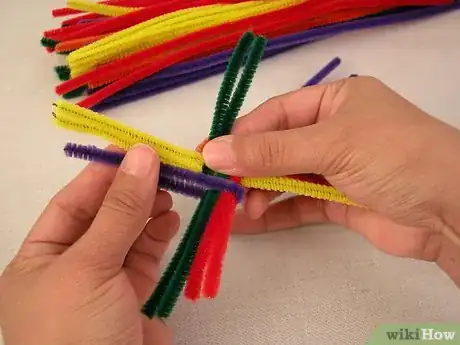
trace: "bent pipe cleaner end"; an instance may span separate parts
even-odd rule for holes
[[[244,199],[245,189],[237,183],[218,177],[194,172],[162,163],[160,165],[160,186],[163,185],[169,190],[174,192],[179,190],[183,194],[195,197],[201,197],[206,190],[213,190],[230,192],[234,194],[239,204]],[[71,157],[89,161],[119,166],[123,160],[125,153],[101,149],[91,145],[81,145],[73,143],[67,143],[63,149],[67,157]],[[202,190],[199,194],[195,192],[187,193],[187,185],[190,189],[197,190]],[[184,184],[184,188],[180,189],[180,183]]]

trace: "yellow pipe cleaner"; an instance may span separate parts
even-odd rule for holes
[[[78,132],[94,135],[107,140],[116,145],[126,150],[138,143],[146,144],[154,148],[162,162],[171,165],[197,172],[201,172],[204,165],[204,161],[200,153],[174,145],[143,132],[129,127],[117,121],[105,116],[60,99],[53,104],[54,122],[61,127]],[[324,200],[333,201],[349,205],[357,205],[333,187],[298,180],[286,177],[243,177],[241,183],[244,187],[302,195]]]
[[[75,10],[79,10],[84,12],[88,12],[102,15],[115,17],[116,16],[120,16],[140,9],[142,8],[116,6],[112,5],[107,5],[85,0],[67,0],[67,7]]]
[[[259,0],[233,4],[219,4],[185,9],[159,16],[112,34],[77,50],[68,55],[67,61],[71,70],[71,76],[75,77],[89,71],[97,66],[129,55],[135,52],[151,47],[192,32],[226,23],[251,17],[289,7],[308,0],[275,0],[268,2]]]

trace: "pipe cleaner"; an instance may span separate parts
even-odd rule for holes
[[[242,201],[245,193],[244,188],[237,184],[222,178],[214,176],[210,176],[202,173],[198,173],[172,166],[161,162],[160,166],[159,183],[159,187],[170,191],[198,198],[202,197],[205,191],[210,190],[224,191],[234,195],[238,203]],[[100,149],[94,146],[90,146],[80,145],[72,143],[67,143],[63,150],[67,156],[81,159],[114,165],[120,165],[125,155],[124,153],[113,151]],[[189,194],[188,190],[192,191]]]
[[[98,14],[106,16],[118,16],[135,11],[142,8],[130,7],[125,7],[114,5],[108,5],[85,0],[67,0],[67,4],[68,8],[76,10]]]
[[[55,17],[59,17],[71,15],[80,13],[85,12],[77,9],[67,8],[58,8],[53,10],[52,11],[52,16]],[[124,1],[120,0],[108,0],[106,1],[102,1],[98,2],[101,4],[108,5],[126,5],[132,2],[131,1],[131,0]]]
[[[81,21],[82,20],[101,19],[105,18],[104,19],[108,18],[108,17],[96,14],[90,13],[86,14],[84,14],[76,17],[64,20],[61,24],[61,27],[65,27],[74,25]]]

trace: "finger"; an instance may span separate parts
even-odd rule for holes
[[[378,249],[395,256],[419,258],[435,258],[435,246],[429,246],[427,241],[430,237],[429,230],[408,227],[396,223],[371,210],[299,196],[284,200],[269,207],[262,217],[255,220],[240,212],[235,218],[233,225],[232,232],[238,234],[255,234],[297,228],[307,224],[331,223],[343,226],[362,235]]]
[[[270,205],[271,202],[279,196],[281,195],[281,193],[268,191],[256,190],[251,190],[247,193],[246,200],[244,205],[244,209],[247,215],[252,219],[256,219],[260,218]]]
[[[323,84],[306,88],[299,89],[270,99],[248,114],[238,119],[235,123],[231,134],[243,134],[273,131],[279,131],[307,126],[313,124],[327,116],[330,111],[330,106],[335,96],[344,85],[347,80],[343,80],[328,84]]]
[[[347,153],[347,140],[343,128],[339,126],[334,126],[333,122],[322,122],[311,126],[283,131],[224,136],[209,142],[204,148],[203,157],[207,166],[214,170],[227,174],[237,176],[276,176],[312,173],[325,176],[331,176],[338,172],[344,163],[348,160]]]
[[[350,207],[346,216],[347,220],[346,223],[348,228],[354,230],[362,235],[377,248],[385,252],[390,255],[402,257],[407,257],[421,259],[425,259],[430,258],[431,261],[435,256],[436,246],[430,246],[429,239],[434,239],[432,230],[405,226],[394,222],[377,213],[359,208]]]
[[[272,204],[260,218],[254,219],[242,212],[238,212],[234,220],[232,228],[232,233],[245,234],[255,234],[274,231],[283,230],[299,227],[306,224],[330,222],[324,210],[325,201],[310,198],[301,196],[303,197],[294,197]]]
[[[152,291],[159,278],[159,266],[171,241],[178,231],[180,223],[179,215],[176,212],[170,211],[161,215],[157,218],[152,218],[147,224],[143,232],[135,242],[128,254],[124,263],[127,273],[142,304]]]
[[[154,204],[152,210],[150,214],[150,218],[156,218],[164,213],[165,213],[171,209],[173,205],[173,202],[171,194],[166,191],[160,190],[159,190],[156,195]]]
[[[158,156],[150,147],[143,145],[136,145],[127,153],[107,194],[90,228],[80,239],[75,246],[73,254],[78,255],[80,260],[91,265],[117,269],[121,267],[129,250],[142,231],[152,211],[157,191],[160,164]]]
[[[144,344],[172,345],[175,344],[173,331],[166,324],[162,319],[155,318],[151,320],[146,317],[143,317],[143,334]]]
[[[108,165],[91,162],[68,184],[54,196],[41,215],[26,238],[21,250],[22,254],[33,255],[60,254],[81,237],[93,220],[116,174],[116,168]],[[109,150],[116,150],[114,146],[109,146]]]

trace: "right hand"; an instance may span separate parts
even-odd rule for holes
[[[206,164],[214,170],[236,176],[274,176],[312,173],[322,175],[335,187],[364,208],[349,206],[298,196],[270,205],[271,200],[278,194],[258,191],[250,191],[245,207],[246,212],[238,216],[235,223],[235,231],[241,233],[254,233],[296,227],[307,223],[328,222],[336,223],[358,231],[377,247],[389,254],[438,262],[446,269],[458,271],[460,260],[459,238],[460,230],[460,188],[457,182],[460,175],[460,161],[457,157],[460,144],[460,131],[430,116],[374,78],[359,77],[345,79],[334,83],[305,88],[271,99],[237,121],[231,135],[213,140],[204,147],[203,154]],[[456,279],[460,285],[460,275]]]

